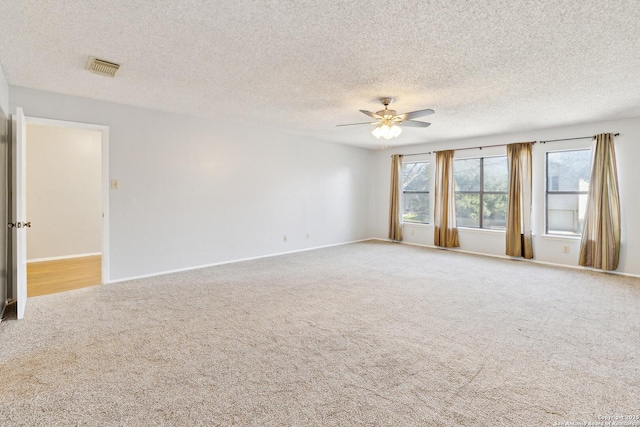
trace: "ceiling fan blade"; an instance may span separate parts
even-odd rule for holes
[[[431,123],[418,121],[408,120],[406,120],[401,123],[400,122],[400,126],[405,127],[419,127],[423,128],[427,127],[431,125]]]
[[[366,125],[379,124],[376,122],[364,122],[362,123],[341,124],[335,126],[337,127],[345,126],[362,125]]]
[[[423,109],[425,110],[420,110],[406,113],[396,116],[402,118],[402,120],[410,120],[415,118],[420,117],[431,115],[435,113],[435,111],[431,109]]]
[[[379,115],[375,113],[365,110],[358,110],[361,112],[373,118],[378,119],[382,119],[382,116]]]

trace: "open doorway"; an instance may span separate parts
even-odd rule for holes
[[[102,127],[41,119],[27,118],[26,195],[27,213],[31,226],[27,235],[27,296],[32,297],[106,283],[106,229],[104,184],[105,180],[105,131]]]

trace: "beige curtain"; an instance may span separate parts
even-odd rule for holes
[[[509,187],[507,211],[506,240],[506,254],[512,256],[521,256],[528,259],[533,258],[533,250],[531,226],[532,180],[532,142],[527,143],[507,144],[507,156],[509,171]]]
[[[402,218],[401,203],[402,193],[401,189],[402,181],[402,155],[395,154],[397,155],[392,155],[392,168],[391,177],[390,200],[389,225],[389,239],[397,241],[403,241],[402,226]]]
[[[444,247],[459,247],[458,232],[456,224],[455,201],[455,187],[453,177],[453,162],[454,150],[436,152],[435,200],[434,213],[434,245]]]
[[[613,133],[597,135],[593,150],[590,183],[580,250],[579,264],[606,270],[617,270],[619,259],[621,229],[620,206]]]

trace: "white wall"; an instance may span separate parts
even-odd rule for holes
[[[636,187],[640,179],[640,168],[637,163],[640,158],[640,117],[526,132],[489,136],[391,149],[375,153],[372,201],[373,205],[372,232],[375,237],[387,239],[389,197],[390,155],[397,153],[407,154],[459,148],[587,136],[605,132],[619,132],[621,136],[615,137],[622,213],[622,231],[621,256],[618,272],[640,275],[640,220],[640,193]],[[591,147],[591,140],[579,140],[534,145],[533,152],[533,223],[535,260],[573,266],[578,265],[579,239],[544,235],[545,183],[545,153],[549,151]],[[505,232],[459,228],[460,249],[486,254],[504,256],[505,246]],[[431,225],[404,224],[405,242],[433,246],[433,229]],[[465,150],[456,152],[456,158],[487,156],[506,153],[504,146],[479,150]],[[434,155],[408,156],[404,161],[427,160],[434,166]],[[569,253],[563,253],[563,246],[569,246]]]
[[[0,63],[0,107],[7,117],[9,116],[9,86],[7,81],[3,69]]]
[[[27,234],[27,260],[97,253],[102,252],[101,152],[101,140],[102,136],[101,131],[72,128],[27,124],[27,216],[32,225]]]
[[[214,263],[370,238],[368,223],[370,207],[370,168],[373,152],[367,150],[214,121],[11,86],[11,110],[21,106],[27,116],[109,125],[110,177],[119,180],[120,189],[109,191],[110,221],[110,279],[114,280]]]

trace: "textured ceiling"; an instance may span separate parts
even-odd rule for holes
[[[275,127],[289,133],[370,148],[381,147],[368,126],[334,127],[338,124],[368,121],[358,109],[379,110],[378,96],[395,96],[393,106],[399,113],[432,107],[437,113],[425,119],[433,124],[428,129],[408,128],[388,145],[404,145],[640,115],[640,2],[636,0],[601,0],[373,1],[236,0],[232,1],[38,0],[0,0],[0,62],[10,84],[227,121],[237,127],[246,125]],[[114,80],[87,72],[84,68],[89,55],[123,64]]]

